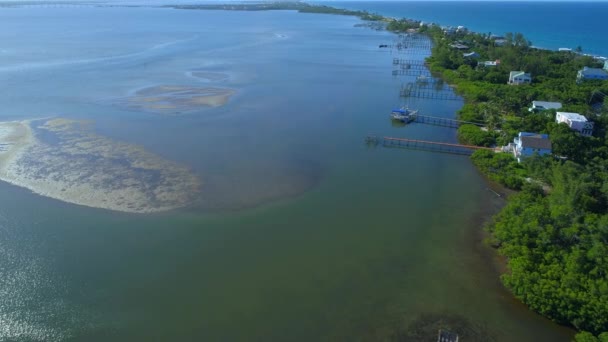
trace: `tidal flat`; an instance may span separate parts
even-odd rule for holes
[[[133,95],[112,101],[113,105],[132,111],[140,111],[149,112],[166,115],[177,115],[182,113],[195,111],[211,107],[220,107],[227,103],[231,96],[235,93],[235,89],[214,87],[200,87],[177,85],[158,85],[137,90]],[[205,78],[214,80],[217,75],[212,76],[206,75]]]
[[[18,186],[24,187],[38,194],[71,203],[92,207],[134,213],[148,213],[170,210],[188,205],[199,191],[202,183],[188,168],[164,159],[136,145],[112,140],[95,133],[90,122],[55,118],[29,121],[0,123],[0,143],[4,148],[0,152],[0,179]]]

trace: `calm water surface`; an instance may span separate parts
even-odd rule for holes
[[[367,133],[454,142],[454,130],[422,125],[392,127],[387,115],[392,107],[400,105],[398,87],[409,79],[391,77],[393,55],[376,47],[392,39],[391,34],[353,27],[356,18],[283,12],[215,12],[136,8],[29,8],[0,10],[0,82],[3,86],[0,104],[2,121],[53,116],[91,120],[100,134],[142,146],[169,159],[189,165],[204,181],[202,197],[188,209],[156,215],[133,215],[82,207],[48,199],[4,183],[0,184],[0,340],[98,341],[175,340],[236,341],[374,341],[391,339],[421,317],[457,317],[503,341],[568,341],[571,334],[523,308],[501,287],[488,250],[480,243],[480,220],[501,205],[465,157],[417,151],[368,147],[362,142]],[[160,84],[202,85],[186,73],[195,69],[229,73],[230,79],[217,86],[233,87],[239,92],[226,106],[172,117],[123,110],[109,104],[108,99],[123,97],[135,89]],[[462,102],[415,101],[408,104],[429,115],[452,117]]]

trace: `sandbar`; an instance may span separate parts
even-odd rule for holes
[[[114,100],[111,102],[115,105],[128,110],[150,112],[167,115],[173,115],[190,112],[212,107],[220,107],[227,103],[231,96],[235,93],[235,89],[212,87],[200,87],[173,85],[161,85],[141,89],[137,91],[131,96]]]
[[[95,133],[90,122],[56,118],[32,121],[0,122],[0,180],[29,189],[35,193],[63,201],[86,206],[133,213],[150,213],[175,209],[189,205],[198,194],[202,185],[201,180],[186,167],[162,158],[136,145],[113,140]]]

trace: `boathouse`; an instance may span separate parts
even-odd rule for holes
[[[556,112],[556,123],[564,123],[569,126],[573,130],[578,131],[581,135],[586,136],[591,136],[593,132],[594,123],[589,121],[588,121],[586,117],[577,113],[563,112]]]
[[[520,162],[527,157],[537,154],[542,156],[543,155],[551,154],[552,152],[551,142],[547,134],[543,134],[524,132],[520,132],[516,138],[514,138],[514,146],[513,151],[514,155],[518,162]]]

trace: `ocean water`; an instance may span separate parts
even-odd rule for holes
[[[507,32],[521,32],[536,46],[549,49],[582,47],[584,53],[604,56],[608,57],[608,37],[604,32],[604,21],[608,12],[608,2],[600,1],[463,1],[333,1],[321,3],[337,7],[367,11],[391,17],[415,19],[445,25],[457,26],[462,25],[476,32],[502,35]]]
[[[33,7],[0,9],[0,84],[0,122],[56,116],[91,122],[97,133],[119,141],[135,144],[167,159],[187,165],[203,182],[200,200],[185,209],[150,215],[127,214],[75,205],[43,197],[21,188],[0,182],[0,341],[367,341],[394,340],[406,332],[426,327],[429,338],[436,336],[435,323],[450,320],[498,341],[570,341],[572,330],[558,326],[527,310],[501,286],[493,252],[482,243],[481,222],[502,204],[465,156],[369,146],[363,143],[366,134],[455,142],[455,130],[427,125],[394,126],[387,115],[393,107],[405,104],[398,96],[398,89],[415,77],[393,77],[392,53],[377,48],[379,43],[393,40],[393,34],[356,27],[358,18],[281,12],[190,11],[156,8]],[[235,89],[237,93],[225,106],[171,117],[112,106],[111,100],[148,86],[210,84],[191,77],[192,70],[227,73],[230,77],[217,85]],[[418,99],[406,103],[429,115],[452,117],[463,102]],[[410,58],[423,59],[428,50]]]

